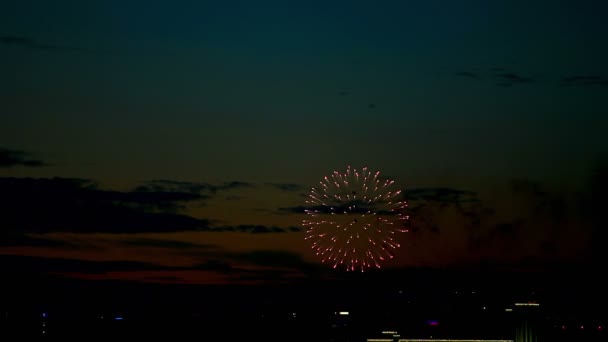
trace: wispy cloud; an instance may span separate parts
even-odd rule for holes
[[[60,178],[10,178],[0,178],[0,224],[5,231],[33,232],[37,233],[52,232],[76,232],[85,233],[98,232],[121,233],[154,232],[189,231],[209,228],[210,221],[176,213],[177,209],[182,207],[183,203],[206,199],[203,195],[189,192],[151,191],[131,191],[125,192],[99,189],[91,180]]]
[[[224,226],[210,227],[205,231],[218,232],[240,232],[257,234],[272,233],[298,232],[302,230],[301,228],[296,226],[282,227],[275,226],[257,225],[252,225],[244,224],[242,225],[228,226]]]
[[[32,37],[13,35],[2,35],[0,38],[0,45],[9,46],[20,48],[24,48],[32,50],[42,51],[59,52],[79,52],[90,53],[95,51],[87,48],[76,46],[71,46],[39,41]]]
[[[499,80],[497,85],[502,86],[512,86],[518,84],[523,84],[530,83],[534,82],[534,79],[530,77],[526,77],[514,72],[509,72],[505,73],[499,73],[494,76]]]
[[[28,153],[24,151],[20,150],[14,150],[10,149],[0,148],[0,167],[12,167],[16,166],[33,167],[40,167],[47,166],[47,164],[41,160],[34,158]]]
[[[277,189],[280,190],[288,192],[295,192],[304,190],[306,187],[300,184],[290,183],[267,183],[267,185]]]
[[[224,191],[242,188],[248,188],[253,187],[252,183],[240,181],[228,181],[217,184],[179,181],[162,179],[149,181],[139,186],[134,190],[139,191],[162,192],[185,192],[202,194],[201,193],[215,194],[220,191]]]
[[[0,223],[4,229],[0,235],[10,232],[31,233],[65,232],[86,233],[131,233],[193,231],[208,232],[237,232],[258,234],[296,232],[301,230],[295,226],[282,227],[270,225],[248,224],[219,226],[212,220],[194,217],[182,212],[188,203],[204,202],[219,192],[253,186],[249,183],[232,181],[216,185],[171,181],[153,182],[130,191],[119,191],[100,189],[94,181],[83,179],[59,178],[10,178],[0,178]],[[130,243],[153,243],[153,241],[136,240]]]
[[[296,269],[299,270],[309,270],[318,269],[320,266],[316,264],[312,264],[303,260],[300,255],[292,252],[276,250],[258,250],[250,252],[231,255],[235,260],[246,261],[261,266],[283,267]]]
[[[0,232],[0,247],[17,246],[43,247],[46,248],[71,249],[76,249],[81,247],[65,240],[49,239],[39,236],[34,237],[29,235],[16,232]]]
[[[446,203],[453,203],[476,202],[478,201],[476,192],[443,187],[435,187],[433,188],[413,188],[403,192],[403,196],[406,201],[436,201]]]
[[[608,87],[608,78],[600,75],[573,75],[575,76],[570,76],[562,78],[560,84],[563,86],[575,86],[579,87],[592,86],[592,87],[599,86],[604,86]]]
[[[480,80],[493,81],[495,85],[503,87],[508,87],[516,85],[532,83],[536,81],[533,77],[525,76],[518,72],[508,70],[504,68],[492,68],[488,71],[459,71],[454,73],[455,76],[473,80]]]
[[[455,72],[452,74],[458,78],[480,81],[492,81],[495,85],[503,87],[509,87],[526,84],[535,83],[539,83],[538,79],[531,76],[527,76],[520,72],[501,67],[497,67],[486,70],[467,70]],[[539,82],[548,85],[552,85],[556,84],[560,86],[569,87],[608,87],[608,77],[599,74],[576,74],[562,77],[556,76],[553,79],[549,78],[544,82]]]
[[[468,71],[459,71],[461,72],[456,72],[455,75],[457,76],[474,79],[479,79],[480,77],[481,76],[477,73]]]
[[[20,272],[24,270],[36,272],[43,274],[48,273],[71,272],[99,274],[111,271],[133,271],[170,269],[160,265],[134,261],[90,261],[71,259],[50,258],[21,256],[8,256],[4,255],[0,257],[0,265],[5,272]]]
[[[0,265],[7,275],[24,273],[42,275],[46,274],[63,276],[76,279],[133,281],[155,283],[241,284],[258,283],[279,283],[308,276],[322,274],[327,271],[319,265],[305,261],[299,254],[281,250],[257,250],[236,253],[223,250],[213,250],[200,254],[205,260],[185,266],[167,266],[149,262],[120,260],[112,261],[98,261],[71,259],[0,255]]]
[[[215,245],[203,244],[191,243],[182,241],[166,239],[139,238],[138,238],[130,238],[119,241],[119,243],[129,246],[150,247],[155,247],[171,249],[214,249],[218,247]]]
[[[583,212],[586,217],[591,222],[592,230],[592,239],[590,253],[596,263],[603,266],[608,255],[608,229],[606,229],[606,222],[605,213],[608,206],[608,196],[605,195],[608,193],[608,159],[603,159],[594,168],[589,181],[589,191],[585,196],[583,202]]]

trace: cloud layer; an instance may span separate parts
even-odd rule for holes
[[[41,160],[34,158],[28,153],[24,151],[19,150],[15,150],[0,148],[0,168],[4,168],[17,166],[34,167],[40,167],[48,165]]]

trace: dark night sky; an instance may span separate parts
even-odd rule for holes
[[[604,246],[600,217],[608,172],[602,164],[608,150],[605,134],[608,127],[608,47],[607,2],[594,1],[109,1],[15,1],[3,4],[0,13],[0,254],[26,269],[86,279],[113,279],[206,284],[291,280],[325,272],[304,242],[299,209],[309,188],[337,168],[369,166],[396,180],[412,206],[412,229],[391,267],[481,267],[533,268],[590,262]]]

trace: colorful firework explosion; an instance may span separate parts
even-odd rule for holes
[[[334,268],[343,267],[350,272],[360,268],[362,272],[371,267],[380,268],[383,261],[394,257],[393,251],[400,247],[396,237],[397,233],[407,232],[406,223],[409,217],[403,213],[408,204],[404,201],[400,201],[401,190],[393,190],[394,180],[380,180],[380,172],[371,173],[366,166],[360,172],[348,166],[345,173],[335,171],[329,176],[324,177],[319,186],[311,189],[307,202],[307,218],[302,221],[306,231],[306,238],[322,261],[332,263]]]

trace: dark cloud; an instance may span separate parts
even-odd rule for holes
[[[475,192],[441,187],[435,188],[413,188],[403,192],[404,199],[409,202],[420,201],[435,201],[445,203],[467,203],[479,201]]]
[[[239,181],[233,181],[217,184],[189,182],[162,179],[150,181],[136,187],[131,194],[138,194],[144,197],[153,194],[158,197],[162,194],[169,197],[174,197],[178,196],[194,198],[198,200],[208,199],[217,195],[221,191],[226,191],[234,189],[252,187],[253,184]],[[184,209],[183,205],[184,201],[177,201],[180,198],[174,198],[176,201],[151,202],[153,203],[169,205],[171,206],[162,207],[163,211],[171,210],[174,212],[180,209]],[[223,197],[226,200],[238,200],[244,197],[231,195]],[[199,202],[199,204],[204,204],[204,202]]]
[[[514,179],[509,182],[509,186],[512,192],[517,195],[525,197],[543,197],[547,195],[547,191],[545,190],[543,186],[540,182],[524,179]]]
[[[130,261],[88,261],[72,259],[49,258],[21,256],[5,256],[0,256],[0,266],[4,272],[13,273],[31,272],[43,274],[56,273],[73,272],[93,274],[98,274],[113,271],[133,271],[156,270],[165,270],[170,268],[157,265],[146,263]]]
[[[444,229],[455,229],[463,231],[465,235],[477,232],[487,226],[489,217],[493,216],[494,212],[491,208],[486,207],[483,202],[479,199],[476,192],[445,187],[436,187],[432,188],[415,188],[407,190],[403,193],[403,197],[409,204],[407,211],[410,218],[407,225],[409,230],[413,237],[422,236],[427,233],[436,234],[441,234]]]
[[[256,282],[271,283],[278,283],[293,280],[295,276],[303,277],[305,271],[307,277],[322,273],[318,265],[307,263],[298,255],[293,253],[281,251],[262,250],[246,253],[225,255],[222,257],[240,265],[244,264],[257,266],[256,268],[246,267],[238,267],[219,259],[210,259],[188,269],[214,272],[226,275],[235,283],[252,281]]]
[[[31,38],[19,36],[0,36],[0,43],[10,45],[26,45],[24,46],[36,44],[32,38]]]
[[[351,213],[366,213],[371,209],[362,202],[359,202],[354,209],[349,207],[347,204],[343,205],[335,205],[331,207],[319,205],[315,206],[305,206],[283,207],[279,208],[278,212],[282,214],[296,213],[300,213],[315,212],[324,214],[339,213],[347,211]],[[391,213],[383,211],[376,213],[386,215]]]
[[[454,73],[454,75],[462,78],[475,79],[487,79],[494,80],[498,86],[506,87],[510,87],[515,85],[532,83],[537,81],[534,77],[524,76],[520,73],[503,68],[497,67],[495,68],[490,68],[488,72],[459,71]],[[557,83],[562,86],[579,87],[594,87],[603,86],[608,87],[608,78],[599,74],[593,74],[589,75],[574,75],[562,77]]]
[[[120,241],[121,243],[126,245],[133,246],[156,247],[171,249],[214,249],[218,247],[214,245],[192,243],[180,241],[160,239],[142,238],[131,238]]]
[[[245,225],[227,226],[210,227],[207,231],[216,232],[239,232],[259,234],[266,233],[275,233],[298,232],[302,230],[298,227],[292,226],[285,228],[280,227],[276,226],[254,225]]]
[[[461,72],[456,72],[455,75],[462,77],[473,79],[479,79],[480,77],[480,75],[476,73],[467,71],[459,71]]]
[[[114,202],[122,205],[144,210],[156,210],[164,212],[175,212],[184,208],[185,203],[207,199],[209,196],[194,193],[166,191],[145,191],[135,190],[127,192],[107,191],[98,194],[101,200]]]
[[[407,223],[408,230],[413,233],[423,234],[427,232],[440,235],[443,226],[455,227],[455,222],[443,219],[448,214],[458,218],[457,222],[462,226],[459,227],[467,232],[476,232],[487,226],[488,217],[493,216],[493,211],[489,208],[485,207],[475,192],[444,187],[437,187],[433,188],[413,188],[403,192],[403,200],[407,201],[409,205],[406,211],[410,218]],[[278,213],[289,214],[295,213],[304,214],[308,210],[326,214],[330,214],[332,210],[325,206],[316,205],[314,206],[304,206],[282,207],[278,209]],[[334,211],[339,211],[345,208],[334,207]],[[360,206],[362,210],[366,211],[365,206]]]
[[[591,223],[591,244],[589,252],[591,259],[599,265],[603,265],[608,256],[608,229],[606,229],[606,221],[605,214],[608,207],[608,158],[599,162],[595,165],[589,180],[588,186],[590,190],[586,193],[581,206],[584,214]]]
[[[559,227],[561,223],[565,223],[568,219],[568,213],[572,210],[571,205],[567,199],[561,194],[554,193],[546,189],[540,182],[520,180],[516,180],[511,182],[513,193],[518,196],[521,202],[526,202],[529,206],[529,217],[533,219],[539,218],[543,218],[546,226]],[[554,233],[559,232],[555,229]]]
[[[540,222],[554,235],[559,234],[564,226],[572,217],[574,209],[572,203],[577,198],[566,198],[564,194],[555,193],[550,191],[538,181],[524,180],[519,179],[510,181],[511,191],[517,198],[518,203],[528,206],[527,219]]]
[[[175,208],[180,208],[183,203],[200,200],[205,197],[193,193],[140,191],[125,192],[102,190],[89,180],[61,178],[0,178],[0,221],[3,229],[0,234],[11,232],[33,232],[38,233],[62,231],[87,233],[92,232],[130,233],[143,232],[162,232],[204,230],[209,228],[209,221],[175,213]]]
[[[311,264],[303,260],[301,254],[283,250],[257,250],[245,252],[231,252],[218,248],[188,252],[184,251],[185,254],[202,261],[195,265],[181,268],[180,269],[194,270],[215,271],[224,273],[239,274],[257,272],[257,268],[262,267],[266,269],[271,268],[291,269],[293,271],[313,270],[321,266],[315,263]]]
[[[500,85],[511,85],[516,84],[529,83],[534,82],[534,79],[530,77],[525,77],[520,75],[520,74],[513,72],[506,72],[504,73],[499,73],[495,75],[496,78],[500,80],[499,86]]]
[[[453,74],[461,78],[478,79],[490,79],[495,81],[497,86],[508,87],[516,85],[536,82],[536,78],[521,75],[520,73],[503,68],[492,68],[487,72],[460,71]],[[593,87],[602,86],[608,86],[608,78],[598,74],[593,75],[575,75],[562,77],[558,84],[562,86],[580,87],[587,86]]]
[[[327,214],[330,214],[335,211],[330,208],[326,206],[318,205],[316,206],[302,206],[286,207],[282,207],[278,209],[279,213],[305,213],[309,211],[310,211]],[[340,211],[338,207],[336,211]]]
[[[525,179],[513,179],[508,184],[510,194],[506,194],[507,200],[511,202],[512,214],[515,218],[505,221],[499,218],[497,211],[487,207],[481,202],[476,206],[467,208],[461,211],[465,220],[470,251],[499,251],[506,255],[515,253],[532,253],[534,257],[545,258],[559,257],[570,248],[567,245],[568,235],[572,233],[573,223],[577,221],[576,230],[583,236],[589,233],[589,227],[584,212],[580,210],[580,194],[554,190],[541,182]],[[574,236],[574,240],[579,240],[580,236]],[[596,250],[603,250],[606,248],[596,248]],[[599,188],[595,184],[594,189]]]
[[[535,79],[531,77],[523,76],[519,73],[502,68],[492,68],[487,72],[483,72],[463,71],[455,72],[454,75],[458,77],[472,79],[479,79],[494,80],[498,86],[507,87],[520,84],[525,84],[535,82]]]
[[[318,265],[308,263],[302,259],[300,255],[288,251],[259,250],[250,252],[236,253],[214,248],[197,254],[203,261],[192,266],[166,266],[144,262],[130,261],[90,261],[74,259],[0,255],[0,268],[9,273],[65,274],[75,273],[90,274],[99,274],[122,271],[209,271],[234,275],[236,280],[245,275],[254,276],[261,272],[272,271],[270,268],[292,269],[293,271],[314,270]],[[266,270],[253,269],[249,267],[235,266],[232,264],[261,266],[267,268]]]
[[[604,77],[600,75],[573,75],[575,76],[570,76],[562,78],[560,84],[564,86],[608,86],[608,78]]]
[[[132,191],[121,192],[101,189],[91,180],[62,178],[0,178],[0,221],[2,228],[0,235],[55,232],[66,232],[89,233],[97,232],[118,233],[164,232],[187,231],[261,233],[280,233],[301,231],[298,227],[285,227],[258,225],[237,225],[213,226],[210,220],[192,217],[178,212],[185,204],[207,199],[208,195],[199,194],[202,188],[197,184],[162,181],[171,186],[141,186]],[[162,242],[147,240],[130,240],[125,243],[151,245],[158,243],[158,247],[188,247],[178,242]],[[226,182],[220,188],[229,189],[248,186],[246,182]]]
[[[27,167],[38,167],[47,166],[46,163],[38,159],[32,158],[27,152],[18,150],[13,150],[2,148],[0,148],[0,168],[3,167],[24,166]]]
[[[436,188],[415,188],[407,190],[403,192],[403,200],[407,201],[409,206],[406,211],[410,218],[407,224],[409,230],[414,233],[425,232],[440,233],[441,229],[441,222],[440,217],[446,212],[451,210],[471,222],[467,225],[474,226],[476,221],[480,225],[479,218],[481,214],[476,213],[474,208],[480,207],[480,201],[475,192],[444,187],[438,187]],[[304,206],[282,207],[278,209],[278,213],[283,214],[293,214],[291,213],[303,214],[309,211],[315,211],[325,214],[329,214],[342,211],[347,208],[336,206],[332,209],[328,207],[319,205],[313,206]],[[357,206],[360,212],[367,212],[368,208],[365,205],[361,204]],[[381,212],[386,215],[392,214],[388,212]]]
[[[230,253],[218,251],[201,254],[205,260],[192,266],[184,266],[172,267],[142,262],[128,261],[90,261],[71,259],[0,255],[0,266],[3,270],[4,274],[18,280],[25,279],[27,275],[48,276],[62,276],[72,278],[84,278],[88,275],[102,275],[114,272],[144,272],[140,280],[184,282],[188,280],[179,275],[170,272],[189,271],[213,272],[226,275],[228,280],[236,284],[246,281],[254,280],[262,282],[280,282],[303,276],[304,272],[310,275],[324,272],[319,265],[309,263],[305,261],[297,254],[285,251],[260,250],[244,253]],[[151,276],[150,272],[166,272]]]
[[[470,236],[469,245],[469,249],[473,251],[478,250],[483,248],[488,249],[494,249],[499,248],[501,252],[507,253],[508,252],[512,252],[514,247],[520,244],[522,237],[522,232],[524,225],[524,220],[519,219],[512,222],[504,223],[500,223],[488,229],[487,228],[480,232],[475,232]]]
[[[253,187],[253,184],[247,182],[237,181],[232,181],[228,182],[225,182],[219,185],[212,185],[214,191],[228,190],[240,188],[248,188]]]
[[[267,183],[267,185],[283,191],[291,192],[295,192],[300,191],[305,189],[307,188],[302,185],[293,183]]]
[[[240,181],[231,181],[218,184],[203,183],[199,183],[179,181],[161,179],[159,180],[153,180],[138,187],[136,190],[158,192],[184,192],[200,194],[202,193],[215,194],[219,191],[252,187],[254,184]]]
[[[507,70],[503,67],[493,67],[488,69],[490,70],[488,71],[495,72],[504,72]]]
[[[236,270],[227,262],[215,259],[211,259],[204,262],[191,267],[191,269],[206,271],[213,271],[221,273],[231,273]]]
[[[76,245],[69,242],[60,240],[52,239],[46,239],[43,237],[34,237],[18,233],[4,233],[0,232],[0,247],[15,246],[42,247],[56,248],[65,249],[70,249],[81,248]]]
[[[233,278],[234,281],[243,281],[257,283],[266,283],[277,284],[281,283],[286,284],[294,282],[294,277],[300,279],[304,278],[304,275],[300,273],[287,270],[271,269],[264,269],[260,270],[244,270]],[[310,278],[310,274],[306,274],[306,278]]]
[[[182,193],[186,193],[199,194],[205,191],[211,189],[209,185],[201,183],[189,182],[182,181],[166,180],[162,179],[160,180],[153,180],[145,183],[135,188],[135,191],[144,192],[165,192]]]
[[[11,35],[4,35],[0,37],[0,45],[10,46],[24,48],[32,50],[43,51],[51,51],[62,52],[94,52],[93,50],[75,46],[71,46],[41,42],[31,37]]]
[[[318,269],[320,266],[316,264],[309,263],[303,260],[301,256],[298,254],[286,251],[264,250],[259,250],[246,253],[231,255],[235,260],[244,261],[260,266],[279,267],[290,268],[300,270],[311,270]]]
[[[145,280],[154,281],[167,282],[171,282],[180,283],[184,281],[183,278],[175,276],[151,276],[147,277],[144,277]]]

